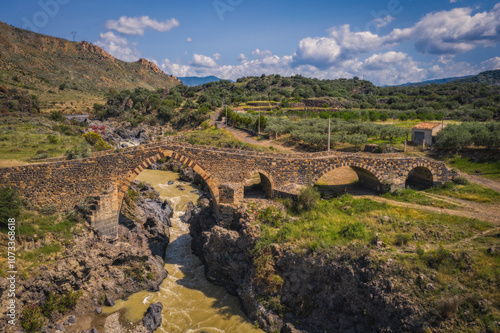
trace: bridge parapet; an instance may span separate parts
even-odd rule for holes
[[[357,173],[361,183],[380,191],[404,187],[411,174],[418,183],[420,176],[426,182],[437,184],[451,180],[451,172],[443,163],[425,159],[379,154],[330,152],[282,154],[190,145],[168,140],[119,150],[112,153],[103,153],[81,159],[36,164],[0,169],[0,184],[8,184],[14,187],[35,207],[51,205],[60,210],[71,210],[78,202],[88,196],[100,197],[94,213],[90,218],[91,224],[106,234],[112,234],[116,229],[121,203],[131,183],[137,175],[156,161],[164,157],[171,157],[193,168],[205,181],[210,189],[214,203],[237,203],[243,199],[245,182],[256,172],[260,175],[266,193],[269,197],[297,194],[301,187],[315,184],[320,177],[337,168],[350,167]]]

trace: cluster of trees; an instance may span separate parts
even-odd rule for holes
[[[405,111],[399,110],[353,110],[351,109],[335,111],[336,112],[324,111],[319,113],[319,117],[327,119],[328,118],[340,118],[345,120],[378,121],[378,120],[385,121],[389,119],[398,119],[402,121],[418,119],[424,121],[430,121],[448,119],[463,121],[486,121],[490,120],[494,117],[494,113],[491,109],[477,108],[471,108],[463,107],[450,111],[444,109],[436,111],[428,107],[422,107],[415,110],[409,110]]]
[[[336,111],[302,111],[298,110],[286,111],[287,115],[298,114],[302,117],[316,118],[312,120],[302,120],[314,122],[314,126],[307,126],[302,121],[294,122],[279,117],[261,116],[260,121],[261,130],[265,130],[272,135],[289,134],[293,140],[322,146],[325,123],[327,118],[335,118],[334,124],[343,124],[337,129],[333,130],[336,141],[353,143],[366,142],[368,138],[379,137],[396,137],[406,135],[394,126],[370,126],[369,122],[391,119],[419,119],[424,121],[441,120],[445,118],[463,121],[490,121],[499,112],[500,92],[499,86],[476,83],[449,83],[416,87],[377,87],[368,81],[357,78],[349,79],[326,80],[312,79],[297,75],[290,77],[282,77],[278,75],[263,75],[259,77],[249,77],[241,78],[235,83],[223,80],[193,87],[178,85],[168,90],[160,89],[154,92],[140,87],[134,90],[110,91],[106,105],[95,104],[94,109],[97,118],[118,117],[135,125],[141,122],[146,122],[152,125],[170,123],[176,128],[197,127],[208,118],[209,112],[227,104],[233,104],[253,100],[277,101],[281,103],[280,107],[273,109],[275,115],[283,115],[285,109],[293,103],[308,97],[343,104],[347,108]],[[259,122],[256,114],[238,114],[231,112],[230,121],[235,125],[256,130]],[[382,133],[390,128],[393,133],[389,135]]]
[[[5,115],[11,112],[15,112],[32,113],[40,111],[39,101],[37,95],[29,95],[24,91],[16,89],[11,89],[4,86],[0,86],[0,115]]]
[[[265,116],[261,115],[260,124],[260,130],[267,133],[271,136],[276,138],[283,135],[289,134],[289,139],[292,143],[304,145],[311,149],[324,149],[327,145],[328,121],[322,118],[306,119],[295,121],[282,117]],[[367,122],[353,121],[348,122],[341,119],[332,119],[331,124],[331,142],[348,143],[358,147],[368,142],[368,138],[376,138],[392,140],[399,137],[405,137],[410,130],[390,125],[380,125]],[[228,116],[231,125],[256,130],[258,123],[258,115],[254,114],[238,114],[229,109]]]
[[[197,127],[209,117],[208,114],[212,107],[206,103],[200,104],[195,103],[192,99],[186,99],[185,95],[186,91],[186,86],[179,85],[169,90],[159,89],[156,91],[151,91],[144,88],[137,88],[133,90],[125,90],[118,92],[114,91],[110,91],[106,105],[98,104],[94,104],[94,113],[98,119],[106,119],[110,117],[117,117],[122,120],[130,122],[133,126],[146,121],[149,125],[162,124],[169,122],[175,127],[179,129],[185,127]]]
[[[483,123],[471,122],[465,122],[459,125],[450,125],[438,133],[436,140],[436,146],[438,149],[456,151],[462,150],[464,147],[473,145],[477,146],[481,146],[489,148],[500,148],[500,123],[496,122]]]
[[[349,79],[323,80],[307,78],[300,75],[289,77],[282,77],[278,75],[263,75],[259,77],[246,77],[238,79],[234,84],[228,81],[212,82],[201,86],[185,88],[188,95],[196,95],[204,96],[202,101],[217,105],[229,102],[233,104],[250,101],[274,101],[287,103],[308,98],[335,98],[348,109],[371,109],[408,111],[407,116],[423,108],[431,112],[424,112],[428,120],[432,120],[432,114],[445,114],[452,110],[462,108],[466,111],[472,109],[480,109],[483,117],[486,113],[493,114],[499,112],[500,92],[499,86],[476,83],[461,83],[451,82],[438,85],[434,84],[417,87],[377,87],[368,81],[357,78]]]

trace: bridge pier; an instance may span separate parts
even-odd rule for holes
[[[100,196],[94,197],[94,201],[90,207],[91,212],[88,216],[88,221],[92,227],[99,231],[101,234],[112,238],[116,238],[118,233],[118,224],[123,196],[119,195],[117,184],[110,184]]]

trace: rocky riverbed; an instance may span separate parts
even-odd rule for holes
[[[42,329],[43,332],[67,331],[72,332],[89,330],[97,326],[102,329],[105,324],[98,314],[101,305],[110,305],[117,299],[125,298],[131,294],[143,290],[157,291],[161,283],[167,275],[163,257],[169,241],[169,227],[172,208],[167,202],[160,199],[158,192],[146,184],[133,183],[130,189],[135,197],[124,200],[122,208],[122,218],[117,239],[111,241],[104,239],[86,223],[74,237],[71,243],[66,245],[63,253],[58,256],[56,262],[50,266],[41,265],[36,271],[32,271],[29,276],[18,276],[17,285],[17,308],[22,309],[30,305],[43,305],[50,293],[62,295],[72,291],[83,293],[74,310],[63,315],[54,311]],[[20,332],[19,316],[15,327],[8,325],[5,315],[8,299],[6,293],[8,283],[5,278],[0,278],[0,287],[2,314],[0,325],[0,332]],[[30,239],[20,236],[21,247],[34,248],[41,246],[43,242],[37,243]],[[46,237],[54,238],[54,235]]]

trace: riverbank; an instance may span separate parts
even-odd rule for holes
[[[172,211],[171,206],[159,198],[159,193],[149,186],[143,184],[133,183],[123,205],[125,215],[118,229],[118,238],[113,240],[105,239],[78,215],[71,215],[76,221],[71,229],[70,238],[64,242],[53,226],[49,231],[41,229],[43,225],[35,226],[38,234],[21,234],[19,240],[22,251],[20,258],[25,268],[17,280],[17,305],[19,312],[32,306],[38,309],[31,317],[23,313],[18,313],[17,326],[8,325],[4,312],[0,321],[0,332],[20,332],[22,323],[31,325],[31,331],[55,332],[56,331],[79,332],[85,330],[104,327],[104,319],[98,315],[103,305],[113,304],[116,299],[124,298],[141,290],[157,291],[167,274],[163,266],[163,257],[165,249],[169,242],[169,221]],[[2,309],[6,309],[8,299],[6,294],[7,281],[3,276],[0,280],[1,301]],[[80,295],[69,304],[62,306],[61,301],[66,295]],[[59,249],[44,256],[39,250],[48,247]],[[132,213],[141,219],[130,219],[125,216]],[[86,212],[85,203],[81,203],[80,212]],[[30,259],[37,253],[41,254],[39,258]],[[63,225],[64,221],[55,224]],[[32,321],[37,320],[38,324]]]
[[[239,296],[245,312],[254,323],[267,332],[446,332],[454,331],[497,332],[500,328],[498,317],[498,288],[492,287],[498,279],[498,236],[485,234],[480,231],[495,227],[489,223],[397,208],[363,199],[345,197],[330,201],[322,200],[317,209],[299,216],[289,216],[283,205],[267,201],[244,204],[239,207],[220,205],[222,219],[216,223],[210,208],[205,205],[194,207],[188,212],[193,250],[205,262],[207,278],[212,282],[224,286],[229,292]],[[472,244],[456,249],[454,243],[474,232],[479,233]],[[321,219],[331,221],[334,225],[327,227]]]

